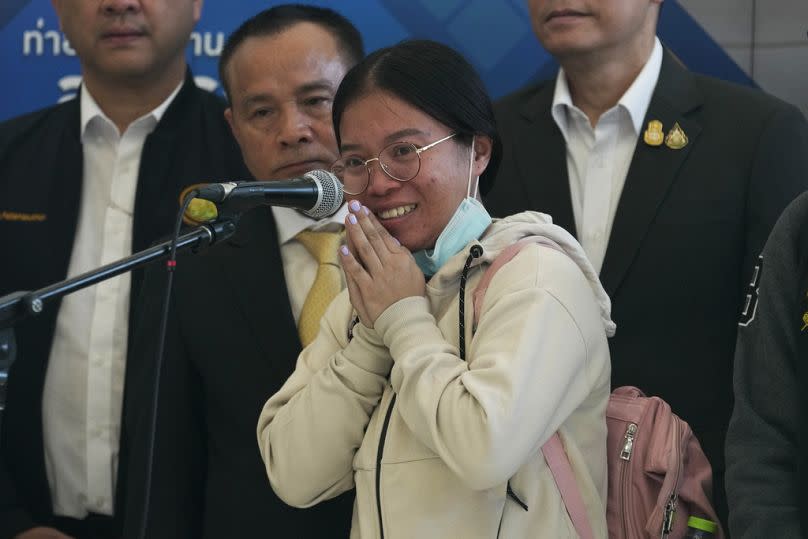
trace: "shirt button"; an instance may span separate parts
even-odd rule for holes
[[[101,497],[97,497],[95,501],[95,508],[99,510],[100,510],[104,508],[105,500]]]

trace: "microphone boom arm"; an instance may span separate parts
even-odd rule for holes
[[[13,326],[16,322],[24,318],[37,315],[43,312],[45,304],[61,297],[121,274],[141,267],[158,260],[168,258],[170,253],[171,239],[152,247],[82,274],[31,292],[19,291],[0,297],[0,329]],[[177,251],[190,251],[194,253],[220,242],[232,235],[236,229],[235,219],[223,219],[196,228],[180,236],[177,241]]]

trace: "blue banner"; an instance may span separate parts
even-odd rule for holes
[[[477,68],[495,98],[515,90],[535,78],[552,76],[557,67],[549,56],[539,45],[531,28],[525,0],[362,0],[350,1],[322,0],[308,3],[334,8],[353,21],[363,35],[368,52],[408,38],[429,38],[443,42],[462,52]],[[59,23],[49,0],[1,0],[0,5],[0,49],[6,51],[0,58],[0,72],[4,73],[3,98],[0,102],[0,120],[8,118],[72,98],[81,81],[79,63],[71,46],[59,29]],[[227,36],[245,19],[265,8],[282,2],[250,0],[209,0],[204,3],[202,17],[191,37],[187,51],[189,63],[200,86],[221,93],[217,73],[217,62]],[[748,77],[687,13],[681,6],[669,0],[665,4],[659,26],[659,36],[691,69],[744,84],[752,84]]]

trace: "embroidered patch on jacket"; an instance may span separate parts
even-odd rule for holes
[[[16,212],[12,211],[2,210],[0,213],[0,221],[32,222],[43,222],[47,220],[47,215],[43,213]]]
[[[754,320],[756,312],[759,296],[759,288],[762,272],[763,258],[761,254],[754,268],[752,278],[747,287],[743,308],[740,315],[739,326],[746,327]]]

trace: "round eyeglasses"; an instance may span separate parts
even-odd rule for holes
[[[370,181],[370,164],[374,161],[378,161],[381,169],[391,179],[401,182],[405,182],[414,178],[419,173],[421,164],[420,154],[457,135],[457,133],[453,133],[447,136],[420,148],[412,143],[404,141],[393,143],[381,150],[377,157],[365,160],[355,156],[342,157],[332,164],[330,171],[343,183],[343,191],[350,195],[358,195],[365,191]]]

